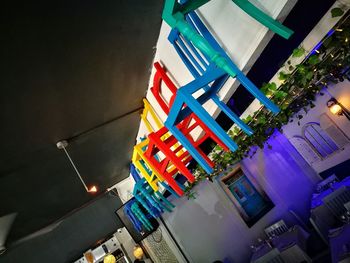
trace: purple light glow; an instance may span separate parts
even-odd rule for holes
[[[276,217],[287,218],[290,216],[289,210],[292,210],[302,218],[306,223],[310,213],[311,199],[316,183],[318,179],[315,171],[311,168],[283,134],[276,130],[267,141],[264,148],[252,147],[250,153],[257,152],[250,158],[246,158],[242,161],[243,165],[252,177],[259,183],[275,205],[274,213]],[[272,149],[268,149],[267,145],[271,145]]]

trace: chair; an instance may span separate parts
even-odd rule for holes
[[[165,71],[165,69],[161,66],[159,62],[154,63],[155,73],[153,81],[153,85],[150,90],[156,99],[158,103],[166,115],[168,115],[174,101],[178,89],[177,88]],[[201,144],[207,139],[210,138],[219,145],[225,150],[228,151],[228,147],[207,127],[193,112],[188,117],[183,120],[184,124],[181,126],[186,126],[187,131],[192,131],[199,127],[201,130],[201,137],[197,138],[197,142],[194,142],[193,136],[186,137],[191,141],[192,141],[191,146],[192,149],[197,147]],[[169,102],[166,101],[163,96],[164,90],[162,87],[166,86],[166,87],[171,94],[170,97]],[[213,164],[210,160],[206,159],[209,165],[213,166]],[[190,134],[186,132],[188,135]]]
[[[221,72],[223,80],[217,80],[218,84],[214,85],[214,86],[218,85],[216,93],[222,86],[225,83],[229,76],[237,78],[244,87],[245,87],[270,110],[275,113],[279,113],[279,108],[268,99],[266,97],[244,74],[233,62],[203,23],[195,12],[190,12],[185,16],[186,21],[191,29],[204,38],[216,52],[216,56],[222,56],[234,73],[230,74],[226,72]],[[168,39],[172,44],[185,65],[190,71],[194,78],[200,78],[206,71],[210,71],[214,68],[220,68],[212,62],[210,57],[207,54],[196,47],[193,42],[183,37],[180,31],[176,29],[172,29],[168,37]],[[226,107],[226,104],[222,103],[223,105],[217,105],[221,106],[223,111],[242,129],[250,135],[252,132],[235,114]],[[216,99],[218,104],[220,100],[216,95],[212,100]]]
[[[184,191],[185,187],[179,183],[173,178],[171,179],[172,184],[170,187],[167,182],[164,181],[164,177],[160,171],[160,169],[155,169],[153,165],[149,163],[145,156],[145,153],[149,145],[149,138],[143,138],[140,143],[134,146],[134,149],[132,158],[132,162],[139,172],[146,180],[155,192],[159,192],[159,184],[163,186],[167,190],[176,197],[179,197]],[[160,128],[165,128],[161,124],[160,120],[155,112],[152,107],[146,99],[144,99],[144,103],[145,107],[141,115],[141,118],[144,122],[149,132],[152,133],[156,132]],[[178,173],[178,170],[176,166],[172,164],[168,164],[167,171],[172,178]],[[182,155],[187,153],[180,144],[176,141],[172,147],[179,149],[176,155]],[[167,132],[161,136],[160,140],[165,140],[171,136],[171,134]],[[153,163],[157,164],[160,158],[157,154],[153,156],[155,160],[151,159]],[[176,192],[172,189],[175,187],[178,189],[182,189]],[[152,122],[156,126],[152,125]]]
[[[211,0],[180,0],[179,3],[175,0],[166,0],[164,9],[162,17],[171,27],[180,27],[181,17],[205,4]],[[284,38],[287,39],[293,34],[293,31],[283,25],[270,17],[263,12],[248,1],[246,0],[232,0],[236,5],[253,18],[263,25]]]
[[[285,223],[284,220],[281,220],[268,227],[264,230],[267,236],[270,237],[277,236],[282,234],[288,231],[288,228]]]
[[[281,252],[281,256],[284,260],[285,263],[303,262],[306,263],[312,262],[311,258],[309,257],[305,251],[301,248],[300,248],[298,244],[291,244],[287,247],[283,248],[283,249]]]
[[[187,167],[186,167],[192,159],[192,157],[188,151],[184,151],[183,145],[176,146],[178,140],[172,135],[167,136],[169,133],[168,128],[164,127],[156,132],[149,134],[148,139],[148,144],[147,148],[144,153],[144,157],[148,164],[150,165],[157,176],[161,176],[168,184],[178,195],[182,196],[184,192],[176,181],[175,181],[174,177],[178,172],[185,176],[192,184],[195,180],[195,178]],[[180,131],[181,132],[185,132],[184,130]],[[208,158],[207,161],[211,161]]]
[[[192,43],[181,36],[179,30],[173,29],[168,38],[195,79],[178,90],[167,119],[165,125],[172,133],[184,146],[204,169],[208,173],[212,173],[213,169],[208,166],[200,155],[190,147],[190,143],[179,132],[175,126],[192,112],[202,120],[219,138],[231,151],[235,151],[239,147],[216,122],[203,107],[204,102],[211,100],[233,121],[247,134],[251,135],[253,132],[237,115],[233,113],[227,105],[221,101],[217,94],[229,76],[225,71],[217,67],[205,53],[201,53]],[[229,75],[237,77],[244,86],[256,97],[271,110],[276,113],[279,111],[278,107],[265,97],[261,92],[234,64],[226,54],[194,12],[186,16],[188,23],[193,30],[202,36],[216,51],[216,57],[219,54],[227,61],[230,68],[234,68],[235,73]],[[197,98],[192,95],[201,89],[205,92]]]
[[[310,217],[310,219],[309,219],[312,226],[315,230],[319,236],[325,244],[328,244],[328,236],[329,226],[325,224],[322,220],[320,220],[317,218]]]
[[[175,206],[165,198],[162,194],[157,191],[155,192],[146,181],[145,178],[141,178],[133,164],[130,164],[130,172],[133,177],[135,181],[135,185],[133,190],[133,194],[136,200],[155,218],[157,218],[165,211],[171,212]]]
[[[141,115],[141,120],[144,122],[149,133],[153,132],[161,128],[163,125],[160,119],[146,98],[143,99],[144,107],[144,108]],[[156,127],[155,128],[153,124],[152,126],[152,122],[154,122]],[[149,115],[152,119],[150,121],[149,119]]]
[[[147,161],[144,156],[145,149],[147,148],[149,142],[148,138],[145,138],[145,139],[136,145],[134,147],[132,158],[132,162],[136,168],[137,168],[140,173],[147,181],[154,191],[158,191],[159,190],[158,186],[158,182],[164,180],[161,174],[155,172],[147,162]]]
[[[141,138],[141,142],[134,147],[132,158],[132,162],[137,169],[140,173],[148,182],[155,192],[158,191],[158,183],[164,180],[161,175],[157,174],[152,171],[151,167],[144,158],[143,154],[148,145],[148,138]],[[158,130],[163,127],[163,125],[160,119],[146,98],[143,98],[144,108],[141,114],[141,119],[144,123],[149,133],[154,132]],[[171,191],[166,185],[165,188]],[[165,183],[161,183],[164,187]]]
[[[328,234],[329,230],[337,226],[338,223],[337,220],[331,211],[323,204],[323,205],[317,207],[311,210],[310,219],[310,221],[313,227],[321,238],[325,243],[326,244],[328,244]]]
[[[138,232],[142,232],[142,226],[144,226],[148,231],[152,231],[153,227],[151,223],[148,219],[147,217],[142,211],[139,206],[137,201],[135,200],[131,200],[124,206],[124,211],[127,216],[132,223],[133,223],[134,227]]]
[[[164,180],[162,174],[157,172],[148,162],[144,155],[149,143],[149,139],[146,138],[136,145],[135,144],[132,159],[132,163],[136,168],[139,174],[141,174],[152,188],[154,192],[159,192],[159,185],[161,185],[168,191],[177,198],[180,197]],[[174,175],[178,172],[177,168],[175,166],[170,166],[167,170]],[[174,179],[175,183],[183,190],[186,188]],[[158,160],[160,159],[157,156],[154,157]]]
[[[323,180],[316,185],[316,189],[320,192],[326,190],[328,187],[329,189],[329,184],[334,182],[339,181],[339,180],[335,174],[332,174],[332,175]]]
[[[169,25],[170,27],[179,31],[188,42],[192,42],[194,46],[204,53],[213,64],[215,66],[232,77],[236,77],[236,75],[241,74],[243,75],[227,56],[225,56],[214,47],[210,41],[189,25],[185,18],[186,15],[190,13],[193,14],[195,9],[208,2],[208,0],[186,1],[180,1],[185,3],[181,5],[175,0],[166,0],[163,12],[162,17]],[[264,24],[283,36],[287,38],[292,34],[292,31],[270,18],[265,14],[246,0],[233,0],[236,4],[246,12]],[[272,103],[257,89],[253,86],[249,85],[244,85],[252,94],[271,110],[274,112],[278,112],[277,107]]]
[[[339,219],[341,215],[343,215],[346,211],[344,204],[350,201],[350,191],[348,187],[347,186],[343,186],[322,199],[327,208],[332,212],[335,217]]]
[[[187,148],[182,147],[174,136],[170,134],[167,128],[163,127],[156,131],[151,132],[145,142],[141,145],[135,146],[135,152],[137,152],[137,156],[133,157],[133,161],[142,174],[146,173],[136,159],[140,156],[144,161],[154,172],[153,178],[149,178],[147,174],[144,176],[150,183],[156,192],[155,184],[152,179],[156,177],[165,180],[174,191],[179,195],[183,195],[183,190],[175,181],[174,176],[178,171],[187,178],[187,180],[193,183],[195,179],[191,172],[186,167],[193,158],[189,153],[188,148],[197,153],[209,167],[213,167],[214,163],[210,159],[199,147],[206,139],[211,138],[225,149],[228,150],[228,147],[194,114],[190,114],[180,122],[176,124],[176,128],[179,133],[186,138],[186,142],[188,142]],[[165,72],[159,63],[155,63],[156,72],[154,76],[153,86],[151,90],[159,104],[166,114],[170,113],[170,108],[177,89]],[[161,86],[163,82],[166,85],[172,94],[169,104],[161,96]],[[196,140],[191,133],[197,128],[201,128],[204,133],[201,137]],[[146,119],[143,114],[141,119]],[[151,107],[147,107],[148,111]],[[160,156],[164,157],[160,160]],[[145,125],[148,127],[151,125]],[[147,149],[142,150],[141,148]]]

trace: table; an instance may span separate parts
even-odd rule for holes
[[[332,263],[343,262],[350,262],[350,255],[349,253],[347,258],[343,258],[344,254],[346,253],[344,250],[344,246],[348,245],[348,249],[350,249],[350,224],[348,224],[338,229],[331,230],[329,236],[329,240],[332,259]],[[350,250],[347,252],[350,253]]]
[[[314,193],[312,197],[311,204],[311,209],[313,209],[323,204],[323,200],[322,199],[331,193],[343,186],[347,186],[350,187],[350,177],[346,177],[346,178],[339,182],[335,182],[332,186],[332,188],[329,188],[325,190],[320,193]]]
[[[261,263],[268,262],[272,260],[279,262],[293,263],[302,261],[311,262],[311,260],[305,252],[306,246],[306,241],[310,234],[300,227],[301,226],[296,225],[288,231],[276,237],[272,241],[272,248],[267,243],[260,246],[257,251],[253,253],[251,260],[252,263]]]

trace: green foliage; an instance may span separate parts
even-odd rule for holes
[[[270,96],[274,94],[277,89],[277,87],[276,83],[272,82],[273,83],[264,83],[261,89],[261,90],[266,96]]]
[[[340,82],[349,77],[344,73],[344,69],[350,64],[350,19],[340,22],[335,32],[332,36],[325,39],[323,43],[318,49],[318,53],[310,56],[297,66],[293,67],[288,59],[287,63],[290,73],[280,72],[278,78],[284,82],[278,88],[275,82],[269,83],[263,83],[261,91],[280,107],[281,111],[276,116],[263,107],[251,115],[247,116],[243,121],[248,124],[255,131],[252,136],[245,135],[237,126],[228,132],[229,136],[238,144],[239,149],[234,152],[226,152],[219,146],[215,146],[211,156],[212,159],[216,165],[212,174],[206,174],[204,170],[199,166],[195,169],[196,181],[188,186],[185,191],[188,198],[196,198],[196,194],[193,190],[193,187],[202,180],[206,179],[210,181],[218,175],[225,173],[228,167],[244,158],[250,158],[255,154],[256,150],[252,150],[252,146],[271,149],[273,147],[266,142],[276,129],[282,132],[283,125],[294,121],[299,125],[301,120],[310,108],[314,107],[314,102],[316,94],[323,95],[320,91],[326,85]],[[293,51],[292,57],[302,57],[305,53],[304,48],[298,48]],[[332,11],[336,14],[340,11]]]
[[[186,195],[189,201],[191,199],[196,199],[196,196],[198,194],[191,189],[190,190],[186,192]]]
[[[278,79],[281,80],[287,80],[290,75],[291,74],[284,73],[286,72],[281,71],[279,74],[279,75]],[[292,67],[291,65],[290,67]]]
[[[336,17],[342,16],[344,13],[344,11],[340,8],[334,8],[331,10],[331,14],[333,18]]]
[[[267,124],[266,123],[267,121],[266,116],[262,115],[257,118],[257,123],[261,125]]]
[[[309,57],[308,62],[310,65],[315,65],[320,62],[319,57],[317,55],[313,55]]]
[[[288,94],[286,92],[282,91],[278,90],[280,91],[276,91],[274,95],[274,100],[278,100],[282,98],[285,98]]]
[[[250,115],[249,115],[244,119],[242,119],[243,122],[247,124],[248,123],[252,121],[253,117]]]
[[[303,47],[299,47],[299,48],[294,49],[292,53],[292,57],[300,57],[304,55],[305,53],[305,49]]]

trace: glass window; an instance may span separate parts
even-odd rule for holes
[[[241,200],[245,197],[244,196],[242,192],[236,187],[234,187],[233,190],[238,198]]]
[[[244,189],[248,195],[252,195],[254,194],[254,190],[248,181],[242,181],[242,185],[244,188]]]
[[[291,143],[302,156],[310,165],[321,160],[320,154],[317,153],[312,145],[309,144],[311,143],[304,138],[304,137],[299,136],[295,136],[289,139]]]
[[[340,149],[339,148],[336,144],[322,128],[321,128],[319,123],[309,123],[304,126],[304,135],[305,139],[309,142],[316,152],[323,158],[324,158],[336,151]]]

